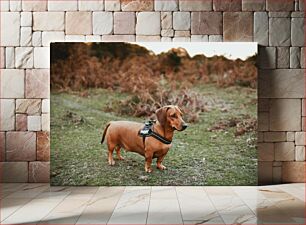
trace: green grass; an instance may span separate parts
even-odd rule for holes
[[[58,185],[257,185],[257,157],[255,145],[256,141],[256,132],[250,132],[238,137],[234,136],[234,128],[211,132],[206,129],[221,120],[248,115],[256,118],[257,107],[255,103],[256,91],[241,87],[216,88],[212,84],[193,88],[219,106],[208,112],[201,113],[199,122],[192,124],[183,132],[175,133],[172,147],[164,160],[164,164],[168,169],[160,172],[155,166],[155,161],[153,161],[153,174],[144,173],[144,158],[136,153],[128,152],[123,152],[124,161],[116,161],[116,165],[112,167],[108,165],[106,144],[100,145],[101,136],[105,124],[111,120],[122,120],[145,121],[145,118],[134,118],[126,116],[120,116],[104,111],[105,105],[120,99],[125,99],[128,95],[101,89],[95,89],[89,90],[89,96],[81,98],[78,94],[56,93],[51,93],[51,185]],[[220,109],[224,106],[229,109],[226,111]],[[69,116],[69,112],[75,113]]]

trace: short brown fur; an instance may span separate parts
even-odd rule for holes
[[[115,164],[113,157],[113,152],[115,149],[119,160],[124,160],[120,153],[121,147],[127,151],[135,152],[145,157],[145,171],[150,173],[152,170],[151,166],[153,158],[157,158],[157,168],[161,170],[167,169],[162,163],[172,144],[165,144],[152,137],[147,137],[144,144],[142,137],[137,134],[143,128],[144,124],[135,122],[125,121],[110,121],[107,125],[103,133],[101,144],[106,138],[108,149],[108,162],[110,166]],[[157,121],[153,128],[155,132],[169,140],[172,140],[174,134],[174,130],[183,131],[187,126],[182,117],[182,112],[177,106],[169,105],[161,108],[156,111]]]

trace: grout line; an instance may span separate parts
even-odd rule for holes
[[[85,204],[86,204],[86,205],[81,212],[78,217],[75,223],[76,224],[77,224],[79,220],[83,213],[88,207],[89,205],[87,204],[91,202],[91,201],[94,197],[98,191],[99,189],[99,187],[95,187],[97,188],[95,192],[93,194],[91,198],[87,200]]]
[[[110,220],[113,215],[116,208],[120,200],[123,196],[126,190],[126,186],[124,186],[124,189],[121,194],[116,203],[114,207],[111,215],[108,219],[106,223],[107,224],[108,224]]]
[[[226,224],[223,218],[217,209],[215,205],[211,199],[209,194],[206,192],[205,187],[202,187],[208,198],[210,202],[213,206],[215,210],[216,214],[217,213],[219,217],[219,219],[220,217],[223,222],[223,224]]]
[[[184,222],[182,212],[180,203],[177,192],[177,187],[174,187],[176,196],[176,200],[177,200],[180,212],[181,220],[183,224]]]
[[[71,193],[71,190],[70,193],[66,195],[67,196],[63,198],[61,202],[60,200],[57,205],[56,203],[56,206],[53,207],[49,212],[50,213],[48,213],[42,218],[41,219],[39,222],[43,221],[44,219],[48,217],[51,213],[52,211],[53,213],[53,210],[67,198]]]
[[[151,185],[150,190],[149,200],[147,213],[146,220],[146,224],[148,224],[148,219],[150,207],[151,197],[152,190],[152,186]]]

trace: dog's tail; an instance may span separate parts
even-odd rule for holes
[[[110,125],[110,123],[108,123],[105,128],[103,134],[101,142],[101,144],[103,144],[107,130]]]

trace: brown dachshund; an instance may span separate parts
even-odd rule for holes
[[[108,162],[110,166],[115,164],[113,157],[113,152],[115,149],[119,160],[124,160],[120,153],[121,147],[127,151],[135,152],[145,157],[145,172],[152,172],[151,164],[153,158],[157,158],[157,168],[161,170],[167,169],[162,164],[163,160],[170,148],[172,144],[165,144],[159,140],[150,136],[143,139],[143,137],[139,136],[139,131],[144,127],[143,123],[132,122],[128,121],[110,121],[107,125],[104,131],[101,143],[102,143],[106,137],[108,149]],[[153,126],[152,130],[167,140],[172,141],[173,135],[175,130],[182,131],[187,128],[187,125],[182,118],[182,112],[177,106],[169,105],[161,108],[156,111],[157,122]]]

